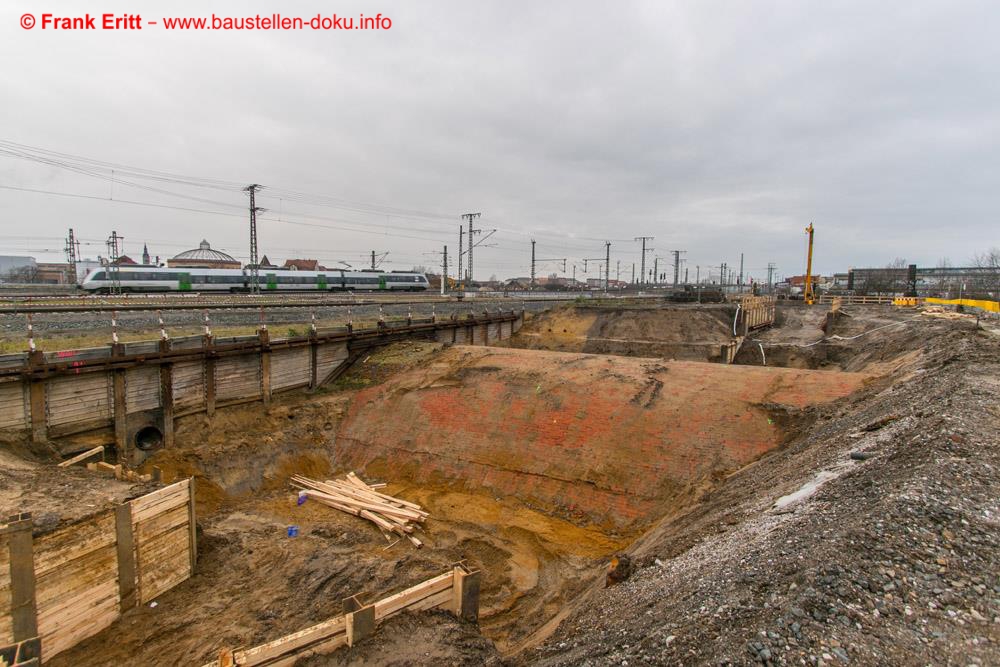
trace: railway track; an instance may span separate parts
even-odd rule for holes
[[[88,295],[76,297],[56,296],[33,296],[29,298],[0,297],[0,313],[22,314],[31,313],[60,313],[118,311],[191,310],[282,308],[323,308],[345,306],[425,304],[455,302],[458,298],[436,295],[410,295],[394,294],[359,297],[332,297],[274,296],[270,295],[260,296],[239,295],[157,296],[138,295],[115,298]]]

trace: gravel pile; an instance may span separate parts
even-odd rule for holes
[[[549,665],[733,664],[798,665],[948,664],[981,666],[1000,663],[1000,338],[994,334],[924,323],[923,358],[896,371],[893,385],[881,380],[851,400],[815,410],[816,422],[786,449],[740,472],[688,513],[656,528],[634,548],[633,558],[642,567],[625,583],[594,591],[542,646],[517,659],[522,663]]]

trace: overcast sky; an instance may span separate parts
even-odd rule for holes
[[[166,195],[53,167],[0,155],[0,253],[58,259],[67,227],[89,241],[82,254],[94,257],[113,228],[126,237],[126,253],[136,256],[145,240],[152,253],[167,257],[206,240],[240,258],[248,257],[245,197],[234,184],[262,183],[261,251],[274,261],[296,256],[360,264],[369,250],[387,251],[391,268],[438,264],[443,244],[454,254],[460,213],[482,211],[479,227],[499,230],[475,252],[476,277],[527,275],[532,237],[540,257],[576,260],[603,257],[606,238],[626,280],[640,254],[633,236],[655,236],[651,258],[686,249],[687,267],[736,264],[744,251],[748,274],[763,276],[770,261],[781,275],[804,274],[805,225],[815,222],[818,272],[885,264],[897,256],[928,266],[947,256],[955,266],[1000,240],[1000,6],[995,2],[580,2],[341,2],[152,2],[7,0],[0,12],[0,139],[121,165],[223,181],[233,187],[208,189],[132,180],[183,196]],[[140,13],[145,22],[170,16],[384,14],[393,22],[386,31],[166,31],[161,24],[132,32],[42,30],[41,13],[79,15],[90,12]],[[326,197],[324,206],[307,205],[291,191]],[[40,21],[31,31],[19,26],[25,12]],[[81,198],[14,190],[10,187],[85,195]]]

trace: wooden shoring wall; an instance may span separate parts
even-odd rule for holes
[[[259,335],[222,338],[207,336],[114,345],[110,347],[51,353],[36,352],[25,355],[0,356],[0,431],[26,432],[35,442],[103,429],[112,437],[121,464],[128,466],[136,463],[131,457],[134,433],[145,425],[162,427],[164,446],[172,446],[174,418],[200,412],[214,413],[215,407],[253,401],[268,402],[274,392],[319,387],[338,376],[353,359],[356,351],[414,337],[429,338],[447,343],[484,345],[511,336],[521,327],[523,312],[508,311],[442,319],[408,320],[404,323],[386,323],[375,329],[312,332],[307,336],[271,341],[264,329]]]
[[[39,637],[41,641],[41,657],[46,660],[110,626],[126,610],[153,599],[192,575],[196,558],[193,480],[184,480],[56,530],[35,536],[30,514],[17,515],[0,527],[0,647]]]
[[[444,609],[467,621],[478,622],[480,581],[480,571],[470,569],[460,561],[450,571],[370,604],[363,604],[356,595],[343,599],[344,614],[264,644],[247,649],[222,649],[218,660],[208,663],[205,667],[265,666],[292,665],[299,657],[329,653],[343,646],[352,646],[373,634],[379,623],[404,611],[417,611],[435,609]]]

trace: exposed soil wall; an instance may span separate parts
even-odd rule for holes
[[[669,500],[679,500],[716,476],[744,465],[781,444],[784,435],[776,416],[846,395],[862,385],[865,375],[744,367],[490,348],[458,347],[443,353],[434,363],[357,393],[336,436],[335,457],[344,466],[411,480],[453,484],[465,489],[488,488],[500,496],[518,498],[522,503],[584,524],[591,523],[614,529],[628,529],[644,523]]]
[[[568,306],[537,314],[530,318],[514,338],[505,342],[504,346],[531,349],[701,361],[719,361],[721,346],[732,339],[732,320],[736,308],[722,305],[701,306],[620,307]]]

